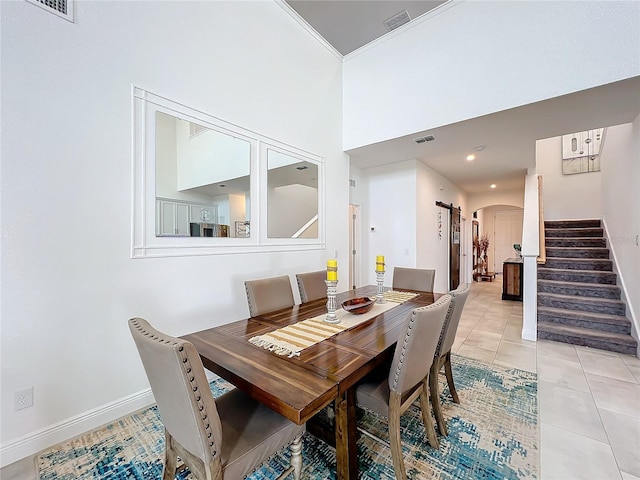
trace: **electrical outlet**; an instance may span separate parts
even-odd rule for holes
[[[14,393],[14,410],[16,411],[27,408],[33,406],[33,399],[34,391],[33,386],[29,388],[25,389]]]

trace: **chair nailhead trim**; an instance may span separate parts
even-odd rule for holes
[[[201,413],[201,417],[205,431],[207,434],[207,438],[212,439],[213,435],[210,424],[207,420],[208,416],[205,404],[201,403],[202,397],[199,393],[199,388],[194,375],[189,375],[188,379],[192,386],[192,390],[194,393],[194,398],[198,405],[198,409]],[[180,350],[181,354],[186,356],[183,357],[183,363],[185,366],[185,372],[192,373],[192,368],[188,362],[188,358],[183,350]],[[218,454],[216,448],[215,442],[210,439],[209,446],[211,455],[214,457]]]
[[[180,352],[185,370],[187,374],[191,374],[192,370],[182,342],[172,337],[170,338],[165,338],[159,335],[157,331],[150,332],[141,326],[137,319],[134,319],[132,323],[141,334],[159,342],[174,346],[178,346],[177,350]],[[209,422],[204,422],[207,418],[206,408],[204,404],[200,403],[202,399],[201,395],[197,394],[198,390],[198,386],[194,375],[189,375],[189,381],[192,385],[192,389],[195,395],[195,399],[198,404],[200,412],[204,412],[202,415],[203,425],[207,434],[207,438],[212,438],[213,434]],[[213,458],[219,453],[217,452],[215,443],[212,439],[209,443],[210,451]]]
[[[402,366],[405,360],[405,357],[408,346],[408,344],[416,318],[416,310],[421,311],[433,309],[438,307],[442,302],[442,300],[439,300],[425,307],[421,307],[412,311],[411,316],[407,330],[406,334],[403,341],[401,355],[394,375],[393,388],[394,390],[397,389],[397,385],[399,380],[400,371],[402,370]],[[448,307],[451,308],[451,303]]]

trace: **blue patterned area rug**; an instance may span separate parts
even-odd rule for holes
[[[539,469],[539,442],[536,374],[515,369],[504,369],[454,355],[452,359],[454,377],[461,404],[453,404],[445,380],[441,374],[441,400],[449,431],[448,437],[440,437],[440,448],[436,451],[427,445],[418,402],[403,415],[401,423],[404,459],[409,479],[537,479]],[[164,447],[163,427],[157,408],[153,406],[122,418],[98,430],[86,434],[42,452],[37,458],[41,480],[62,479],[136,479],[145,480],[161,478]],[[358,455],[361,480],[394,479],[390,448],[364,435],[358,435]],[[303,457],[303,478],[316,480],[335,479],[335,450],[308,433],[304,436]],[[358,424],[383,440],[388,441],[387,420],[370,411],[358,409]],[[275,478],[287,467],[289,453],[286,449],[248,477],[253,480]],[[212,392],[217,396],[234,387],[221,379],[211,381]],[[195,480],[189,471],[185,470],[176,477],[182,480]]]

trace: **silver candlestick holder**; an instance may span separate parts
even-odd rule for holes
[[[337,305],[336,298],[337,286],[338,280],[333,281],[325,280],[325,283],[327,287],[327,308],[328,312],[326,318],[323,320],[327,323],[335,324],[340,323],[340,319],[338,319],[336,313]]]
[[[376,303],[378,304],[382,304],[386,303],[386,301],[383,294],[384,290],[384,285],[383,287],[384,279],[384,270],[382,271],[376,271],[377,283],[377,288]]]

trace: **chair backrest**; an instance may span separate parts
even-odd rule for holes
[[[182,446],[207,464],[219,455],[222,444],[222,428],[216,405],[200,358],[194,346],[190,342],[166,335],[154,329],[146,320],[132,317],[129,321],[129,327],[137,347],[165,428]]]
[[[284,308],[294,306],[294,298],[291,283],[287,275],[255,280],[245,281],[245,285],[250,315],[252,317]]]
[[[423,380],[429,372],[444,321],[451,302],[451,295],[444,295],[431,305],[414,309],[407,317],[397,343],[393,360],[390,369],[388,381],[390,390],[397,393],[402,394],[410,390]]]
[[[319,271],[297,274],[296,273],[296,278],[300,294],[301,302],[306,302],[327,297],[327,287],[325,282],[326,276],[326,270],[321,270]]]
[[[394,267],[392,286],[393,290],[401,290],[405,289],[410,290],[416,290],[428,292],[433,292],[434,281],[436,272],[435,269],[423,269],[400,267]]]
[[[464,306],[470,290],[470,284],[460,284],[457,289],[450,292],[449,293],[452,297],[451,307],[445,320],[441,334],[439,343],[436,349],[435,356],[440,356],[450,351],[454,342],[459,323]]]

